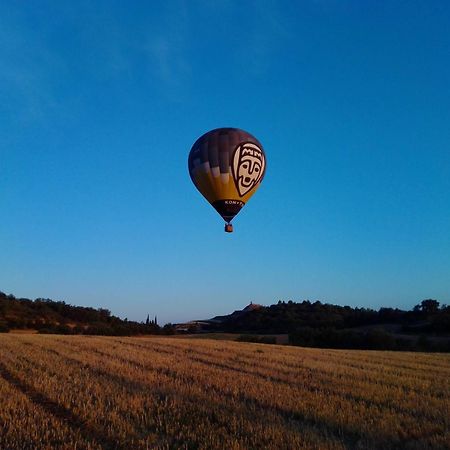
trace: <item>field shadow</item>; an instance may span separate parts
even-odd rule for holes
[[[128,446],[124,446],[113,439],[101,430],[94,426],[87,423],[74,413],[37,390],[27,383],[22,380],[13,373],[0,361],[0,376],[6,381],[27,397],[29,401],[41,408],[48,414],[53,416],[66,424],[72,429],[78,431],[83,438],[93,444],[105,449],[118,449],[129,448]]]

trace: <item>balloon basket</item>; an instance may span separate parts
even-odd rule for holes
[[[227,223],[226,225],[225,223],[225,227],[224,231],[228,233],[234,232],[233,231],[233,225],[229,223]]]

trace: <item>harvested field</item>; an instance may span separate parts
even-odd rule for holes
[[[150,448],[277,449],[313,448],[328,449],[353,448],[450,448],[450,355],[417,353],[329,350],[242,343],[223,341],[164,338],[127,338],[0,334],[0,449],[44,448],[91,449],[109,448],[140,449]]]

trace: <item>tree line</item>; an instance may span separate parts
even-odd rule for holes
[[[79,334],[102,335],[119,335],[123,336],[145,334],[170,334],[174,332],[174,327],[170,324],[160,327],[157,323],[157,318],[151,321],[148,314],[145,322],[131,321],[114,316],[108,309],[87,307],[70,305],[63,301],[55,301],[50,299],[40,298],[33,300],[26,298],[17,298],[13,295],[0,292],[0,332],[7,332],[12,329],[32,329],[44,334]]]
[[[411,310],[406,311],[395,308],[382,308],[375,310],[368,308],[355,308],[348,306],[341,306],[317,302],[303,301],[298,303],[291,301],[280,301],[276,304],[250,311],[246,314],[232,315],[220,323],[211,323],[207,331],[222,331],[234,333],[273,334],[288,334],[290,343],[294,345],[330,348],[340,348],[421,351],[450,351],[450,306],[444,305],[433,299],[427,299],[422,301]]]
[[[261,336],[262,335],[288,334],[290,344],[311,347],[423,351],[450,351],[450,307],[432,299],[426,299],[417,304],[412,310],[406,311],[395,308],[382,308],[375,310],[368,308],[356,308],[309,301],[296,302],[279,300],[277,304],[223,317],[222,321],[206,321],[201,331],[238,333],[242,335],[240,339],[255,342],[273,343],[275,339]],[[113,316],[108,309],[76,306],[61,301],[39,298],[32,300],[25,298],[19,298],[0,292],[0,332],[7,332],[12,329],[33,329],[41,333],[106,335],[175,334],[176,328],[170,324],[160,327],[155,316],[153,320],[147,314],[146,321],[138,322]]]

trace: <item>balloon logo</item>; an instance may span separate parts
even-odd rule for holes
[[[233,232],[231,221],[239,212],[258,188],[264,176],[266,167],[266,157],[262,145],[254,136],[242,130],[234,128],[219,128],[206,133],[197,140],[192,147],[188,160],[189,173],[194,184],[200,192],[222,217],[226,222],[225,231]]]

